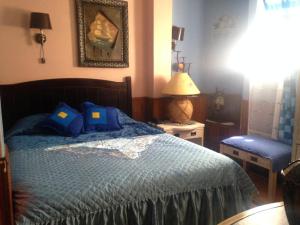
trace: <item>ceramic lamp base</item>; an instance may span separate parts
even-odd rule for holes
[[[173,98],[168,107],[170,120],[171,122],[180,123],[185,123],[189,122],[192,116],[193,110],[193,106],[191,102],[187,97],[181,98],[175,98],[177,97]]]

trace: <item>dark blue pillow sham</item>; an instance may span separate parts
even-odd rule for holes
[[[113,107],[106,107],[95,105],[94,103],[90,102],[84,102],[82,105],[82,109],[84,117],[84,129],[86,132],[95,131],[108,131],[119,130],[123,128],[119,122],[119,118],[118,109]]]
[[[77,111],[69,106],[65,103],[59,103],[53,113],[52,113],[44,120],[39,124],[40,127],[47,128],[54,131],[59,134],[65,136],[70,136],[74,137],[78,136],[81,132],[83,128],[83,118],[81,114]]]

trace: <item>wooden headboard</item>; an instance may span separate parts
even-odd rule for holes
[[[91,101],[100,105],[117,107],[126,113],[131,117],[132,111],[131,78],[126,76],[123,82],[118,82],[94,79],[74,78],[40,80],[14,84],[4,85],[0,85],[0,89],[2,106],[3,125],[5,130],[9,129],[18,119],[32,114],[49,112],[53,111],[57,104],[62,101],[79,110],[80,108],[80,104],[84,101]]]

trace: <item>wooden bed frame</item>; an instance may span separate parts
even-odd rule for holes
[[[118,82],[94,79],[74,78],[55,79],[31,81],[22,83],[5,85],[0,85],[0,90],[2,106],[2,112],[4,132],[8,130],[16,121],[26,116],[33,114],[51,112],[59,102],[65,102],[76,109],[80,110],[80,104],[84,101],[91,101],[99,105],[110,106],[117,107],[130,116],[132,115],[132,105],[131,82],[131,77],[125,77],[123,82]],[[0,195],[2,203],[0,205],[0,224],[10,225],[14,224],[12,207],[12,193],[9,160],[8,154],[6,154],[6,159],[0,159]]]
[[[131,78],[129,77],[125,77],[124,82],[118,82],[94,79],[74,78],[58,79],[40,80],[8,85],[0,85],[0,89],[2,105],[2,110],[4,131],[8,129],[19,119],[32,114],[39,113],[51,112],[59,102],[63,101],[75,108],[80,109],[80,104],[84,101],[91,101],[100,105],[117,107],[130,116],[132,113]]]

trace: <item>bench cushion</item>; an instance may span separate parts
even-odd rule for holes
[[[238,149],[244,151],[257,155],[264,158],[270,159],[272,162],[272,170],[275,172],[279,171],[286,167],[289,163],[291,159],[291,152],[292,148],[291,146],[275,140],[256,135],[246,135],[242,136],[234,136],[230,138],[223,140],[221,143]]]

